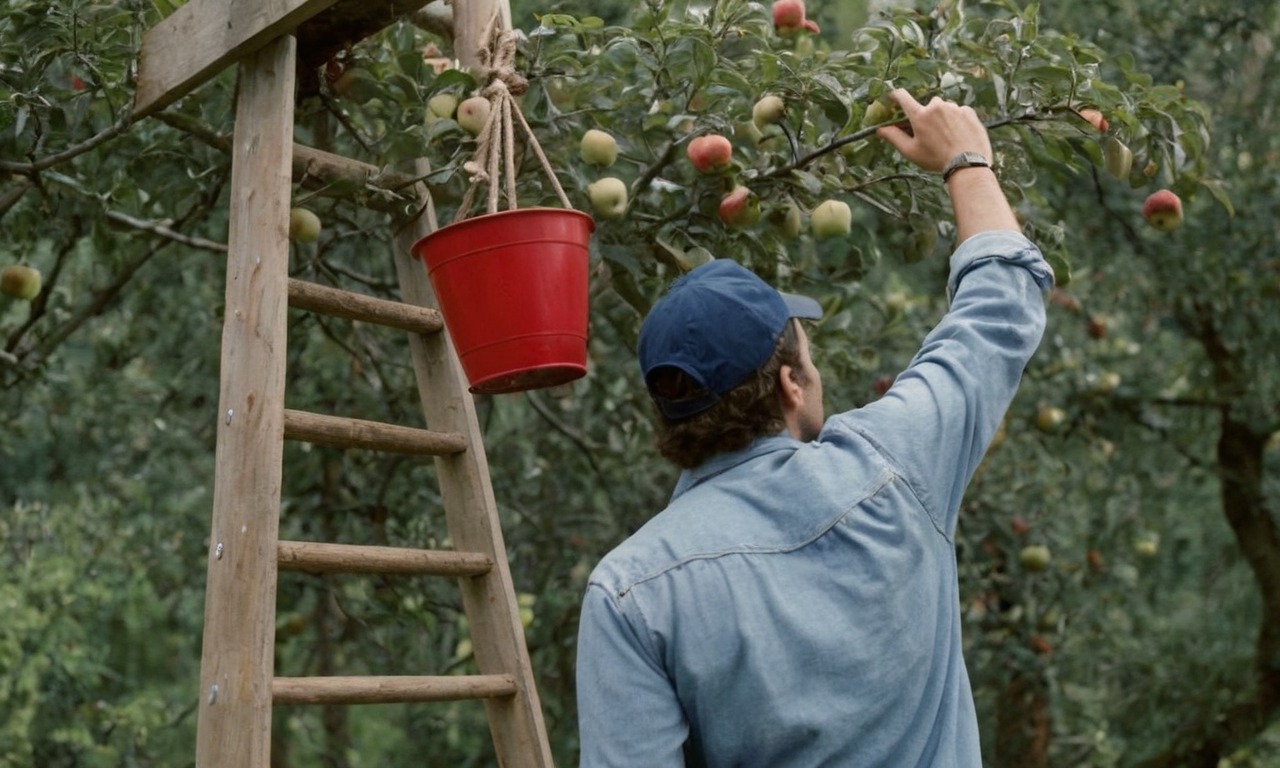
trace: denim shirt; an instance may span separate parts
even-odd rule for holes
[[[988,232],[971,237],[953,253],[947,289],[951,307],[907,368],[879,401],[829,418],[815,441],[805,443],[784,435],[761,438],[742,451],[718,456],[681,476],[669,506],[604,558],[589,578],[580,620],[577,683],[582,766],[586,768],[700,765],[781,768],[817,766],[981,766],[977,721],[963,651],[954,536],[962,494],[1000,423],[1045,328],[1044,293],[1052,286],[1052,274],[1036,247],[1016,232]]]

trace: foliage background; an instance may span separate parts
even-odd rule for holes
[[[558,763],[576,762],[573,657],[577,599],[591,564],[662,505],[675,476],[655,455],[631,354],[638,317],[675,272],[711,253],[732,253],[787,287],[821,297],[829,313],[815,334],[831,410],[872,400],[941,313],[948,210],[935,182],[912,174],[874,141],[834,142],[862,131],[862,110],[893,83],[937,94],[948,71],[964,78],[947,96],[974,103],[993,126],[1006,185],[1031,233],[1072,275],[1050,304],[1050,329],[996,446],[968,493],[960,544],[969,658],[990,766],[1278,765],[1280,538],[1276,536],[1277,319],[1275,62],[1280,10],[1209,1],[1062,0],[1041,8],[1007,3],[931,4],[920,12],[865,3],[810,3],[823,32],[814,38],[778,39],[764,5],[725,1],[707,9],[624,3],[513,5],[531,90],[522,102],[578,207],[590,209],[582,190],[603,172],[577,160],[577,137],[590,125],[612,130],[624,149],[615,173],[633,185],[628,217],[599,223],[593,249],[591,375],[572,386],[478,401],[517,587],[533,602],[527,633]],[[0,300],[0,767],[191,765],[211,483],[234,71],[156,117],[133,124],[128,115],[134,59],[142,32],[172,10],[172,3],[13,0],[0,10],[0,262],[37,265],[45,288],[33,303]],[[396,580],[282,578],[277,662],[282,674],[465,670],[466,636],[449,586]],[[419,52],[438,36],[398,23],[341,61],[353,75],[300,94],[298,140],[394,166],[427,151],[438,171],[429,181],[444,212],[456,203],[470,146],[452,122],[423,123],[425,98],[442,90],[465,94],[475,83],[460,72],[433,73]],[[288,445],[283,535],[350,542],[423,544],[444,538],[429,471],[399,459]],[[479,706],[278,710],[275,766],[491,765]],[[404,340],[366,328],[291,314],[289,406],[411,424],[418,418]],[[394,294],[387,216],[298,190],[326,222],[319,244],[293,247],[292,275],[382,295]],[[707,129],[734,136],[738,179],[759,192],[767,216],[752,230],[725,230],[713,214],[724,180],[697,177],[683,160],[683,141]],[[787,240],[773,218],[789,194],[806,210],[830,195],[853,203],[857,227],[842,241]],[[767,89],[786,95],[796,146],[824,153],[802,165],[785,135],[757,142],[745,124],[755,97]],[[1130,179],[1114,180],[1100,167],[1103,142],[1070,109],[1098,105],[1138,158]],[[1186,201],[1187,225],[1167,235],[1146,228],[1137,209],[1157,186],[1175,187]],[[1051,548],[1051,568],[1032,573],[1016,557],[1028,543]],[[1063,409],[1060,429],[1035,428],[1042,405]],[[521,194],[548,195],[532,171]]]

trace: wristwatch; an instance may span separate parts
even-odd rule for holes
[[[965,151],[958,154],[949,161],[942,171],[942,177],[945,184],[956,171],[967,168],[980,167],[991,168],[991,163],[985,156],[980,153],[971,151]]]

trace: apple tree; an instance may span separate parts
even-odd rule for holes
[[[975,686],[983,714],[984,751],[999,765],[1118,762],[1133,744],[1095,735],[1133,709],[1136,673],[1113,684],[1091,684],[1086,650],[1131,615],[1168,620],[1131,596],[1154,569],[1173,583],[1186,564],[1158,557],[1173,550],[1209,572],[1190,527],[1169,533],[1161,509],[1208,503],[1206,454],[1193,443],[1207,424],[1167,418],[1204,380],[1170,319],[1197,299],[1193,269],[1163,271],[1163,244],[1135,218],[1145,193],[1169,186],[1185,199],[1187,221],[1233,221],[1190,68],[1180,88],[1163,61],[1135,56],[1127,43],[1011,2],[949,3],[856,14],[856,4],[812,4],[803,23],[775,27],[772,5],[734,0],[699,4],[648,2],[592,10],[514,8],[522,108],[575,207],[598,213],[592,248],[591,375],[571,386],[479,401],[493,475],[557,762],[574,762],[573,646],[577,605],[587,568],[664,503],[674,476],[651,449],[647,405],[632,362],[637,323],[671,278],[711,257],[738,259],[783,287],[819,297],[828,313],[813,334],[832,409],[875,398],[941,312],[950,207],[937,177],[911,168],[874,137],[875,126],[895,119],[883,97],[894,86],[971,104],[991,127],[998,172],[1030,235],[1047,251],[1060,276],[1052,334],[971,493],[960,544]],[[0,213],[9,236],[3,262],[38,267],[44,280],[37,295],[0,304],[4,538],[2,595],[16,619],[0,628],[0,739],[20,764],[171,764],[189,759],[202,592],[198,565],[207,533],[233,71],[145,122],[128,114],[136,40],[170,5],[17,2],[0,11],[0,85]],[[458,67],[451,37],[420,17],[352,47],[301,80],[297,140],[413,176],[420,156],[442,222],[457,213],[476,141],[459,106],[485,86],[490,73]],[[409,667],[454,671],[471,663],[455,597],[427,585],[311,580],[282,584],[277,666],[286,674]],[[286,533],[375,544],[443,538],[429,481],[399,460],[291,447],[286,454]],[[275,764],[412,765],[426,733],[441,764],[484,764],[487,742],[480,710],[397,708],[387,712],[281,713]],[[417,411],[403,342],[315,318],[290,316],[290,397],[315,409],[411,423]],[[396,292],[386,249],[394,222],[412,207],[388,189],[301,180],[294,200],[323,221],[316,240],[294,244],[293,275],[383,296]],[[527,151],[520,156],[520,205],[558,204],[539,165]],[[729,143],[728,167],[699,169],[694,140],[715,134]],[[1098,243],[1148,254],[1151,268],[1112,273]],[[1139,389],[1151,351],[1176,361],[1165,380]],[[1176,702],[1167,693],[1168,710],[1146,713],[1135,734],[1161,733]],[[607,179],[626,204],[598,210],[589,189]],[[617,151],[582,150],[590,130],[607,133]],[[1045,567],[1023,563],[1022,550],[1043,545],[1051,554]],[[1131,153],[1123,179],[1112,178],[1118,141]],[[1112,647],[1116,659],[1151,661],[1139,648]],[[1045,431],[1036,424],[1041,405],[1062,410]]]

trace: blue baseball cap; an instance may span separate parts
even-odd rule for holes
[[[638,344],[638,356],[644,379],[654,402],[667,418],[680,421],[707,410],[768,361],[787,322],[792,318],[821,319],[822,307],[812,298],[779,292],[749,270],[731,259],[716,259],[700,265],[676,280],[643,321]],[[706,395],[677,401],[661,397],[652,390],[653,374],[667,367],[680,369],[706,391]]]

